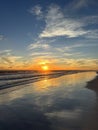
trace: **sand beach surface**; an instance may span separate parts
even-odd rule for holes
[[[83,130],[98,130],[98,75],[97,75],[95,79],[89,82],[88,81],[87,88],[94,91],[96,95],[96,99],[95,104],[92,111],[89,116],[86,128]],[[98,74],[98,72],[96,73]]]
[[[87,87],[88,88],[95,91],[97,94],[98,92],[98,75],[97,75],[95,79],[91,81],[88,82]],[[96,72],[97,74],[98,74],[98,72]]]
[[[2,74],[1,75],[0,86],[1,84],[0,97],[0,130],[98,130],[98,93],[96,83],[97,85],[98,80],[98,76],[95,71],[93,72],[83,72],[75,71],[71,71],[67,72],[61,71],[60,72],[56,71],[48,74],[42,74],[35,72],[16,72],[10,72],[10,74],[6,72]],[[96,88],[96,90],[93,89]]]

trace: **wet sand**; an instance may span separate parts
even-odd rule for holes
[[[16,73],[12,71],[13,72],[8,72],[5,71],[1,73],[0,71],[0,90],[3,89],[4,89],[17,86],[22,85],[23,85],[35,82],[42,80],[46,78],[49,79],[53,78],[57,78],[64,75],[68,75],[72,74],[86,72],[84,71],[59,71],[47,72],[43,72],[45,73],[38,72],[34,74],[30,72],[20,72],[22,71],[18,72],[16,70]]]
[[[90,114],[88,118],[88,121],[87,121],[85,129],[82,130],[98,130],[98,75],[97,76],[94,80],[93,80],[89,82],[88,81],[87,88],[94,91],[96,95],[96,99],[95,104],[93,108],[91,113]],[[98,72],[96,73],[98,74]]]
[[[93,90],[97,93],[98,93],[98,75],[97,75],[95,79],[89,82],[88,83],[87,88]],[[96,72],[97,74],[98,74],[98,72]]]
[[[64,73],[45,76],[45,78],[43,77],[41,82],[29,85],[29,86],[22,88],[17,85],[16,90],[12,87],[6,92],[4,91],[8,89],[0,90],[1,91],[5,92],[0,96],[1,101],[0,108],[0,130],[53,130],[98,130],[97,120],[98,121],[96,114],[97,116],[98,114],[98,98],[95,99],[95,96],[98,97],[98,94],[95,95],[93,91],[88,87],[86,90],[85,86],[86,82],[91,80],[92,79],[96,76],[95,72],[91,74],[89,73],[87,74],[83,73],[72,75],[72,74],[68,76],[67,75],[63,77]],[[47,80],[51,78],[55,78],[52,80]],[[41,80],[39,76],[37,80]],[[32,82],[31,78],[29,82]],[[87,84],[91,84],[92,81]],[[11,91],[12,88],[15,90]],[[59,76],[63,76],[61,77],[59,79]],[[19,87],[22,89],[18,89],[18,87]],[[92,91],[91,93],[88,89]],[[37,81],[36,79],[34,82]],[[26,81],[25,84],[27,83]],[[93,105],[93,110],[92,108]]]
[[[7,80],[11,80],[13,81],[11,82],[5,82],[5,83],[0,85],[0,90],[8,88],[17,86],[22,85],[23,85],[35,82],[39,81],[46,78],[49,79],[53,78],[57,78],[61,76],[65,75],[65,73],[61,73],[63,72],[60,73],[46,74],[35,75],[31,76],[23,77],[19,78],[21,77],[16,77],[17,80],[13,80],[15,78],[7,79],[0,79],[0,81],[4,80],[9,81]]]

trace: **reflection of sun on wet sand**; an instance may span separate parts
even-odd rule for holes
[[[42,68],[42,70],[40,71],[35,71],[37,72],[31,71],[22,71],[24,72],[20,71],[14,71],[16,72],[12,71],[5,71],[1,73],[0,74],[0,90],[2,89],[9,88],[15,86],[23,85],[39,81],[45,78],[49,79],[52,78],[56,78],[61,76],[70,74],[74,74],[78,72],[79,74],[79,71],[65,71],[67,70],[63,71],[65,70],[61,71],[62,70],[54,71],[50,71],[48,66],[47,65],[43,65]],[[81,72],[83,72],[82,70]]]
[[[98,75],[97,76],[97,77],[93,80],[89,82],[88,83],[87,88],[91,89],[91,90],[95,91],[96,95],[96,99],[95,106],[93,108],[92,113],[91,113],[89,118],[87,124],[86,128],[83,130],[98,130]],[[98,72],[96,73],[98,74]]]

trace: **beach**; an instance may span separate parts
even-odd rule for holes
[[[94,80],[88,82],[87,87],[89,89],[94,90],[97,94],[98,92],[98,75],[96,77]],[[97,74],[98,74],[98,73],[98,72],[96,72]]]
[[[87,88],[94,91],[96,95],[96,99],[95,104],[92,110],[92,111],[89,116],[88,119],[86,126],[87,127],[83,130],[98,130],[98,75],[97,75],[95,79],[89,82],[88,81]],[[96,73],[98,74],[98,72]]]
[[[97,101],[95,92],[90,89],[86,88],[87,83],[96,78],[96,72],[90,72],[74,73],[62,75],[65,73],[60,73],[56,72],[56,74],[54,73],[50,75],[42,77],[38,76],[39,80],[36,82],[32,82],[34,78],[30,78],[31,74],[27,73],[26,74],[26,75],[21,74],[17,74],[14,76],[11,74],[7,76],[5,74],[6,82],[10,81],[9,82],[10,87],[3,89],[0,90],[0,130],[18,130],[22,129],[27,130],[31,130],[35,129],[42,130],[92,130],[98,130],[97,123],[97,118],[96,114],[98,109]],[[20,82],[19,77],[23,78],[22,80],[26,83],[18,86],[17,87],[15,83],[14,85],[14,80],[17,80],[17,86],[19,82]],[[29,76],[28,80],[30,79],[30,81],[28,84],[26,80]],[[5,80],[3,81],[2,79],[2,83],[4,82],[5,84]]]
[[[37,82],[43,79],[48,78],[46,79],[56,78],[64,75],[68,75],[72,74],[85,72],[86,71],[78,71],[80,70],[76,71],[78,70],[74,71],[70,70],[71,71],[58,70],[60,71],[51,71],[47,72],[33,71],[0,71],[0,90],[8,88],[17,86],[22,85],[28,84],[30,83]]]

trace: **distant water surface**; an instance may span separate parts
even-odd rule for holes
[[[85,127],[90,113],[95,103],[96,98],[96,94],[92,91],[86,88],[87,82],[95,78],[97,74],[94,72],[81,72],[83,73],[79,73],[61,76],[56,78],[51,78],[50,80],[47,76],[43,78],[42,79],[42,80],[37,82],[26,84],[12,88],[8,88],[3,90],[0,90],[0,130],[83,130]]]

